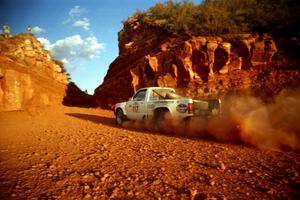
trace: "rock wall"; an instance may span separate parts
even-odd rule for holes
[[[66,94],[66,95],[63,100],[63,105],[67,106],[86,107],[92,107],[94,103],[93,102],[92,95],[90,95],[86,92],[81,91],[79,87],[73,82],[70,82],[67,87]]]
[[[246,34],[234,35],[225,35],[217,37],[199,36],[177,36],[169,34],[160,29],[143,24],[137,21],[125,23],[123,30],[119,32],[119,55],[116,59],[110,66],[104,81],[95,91],[94,98],[97,104],[106,108],[112,108],[115,103],[128,99],[138,88],[149,86],[168,86],[176,88],[185,95],[195,98],[222,98],[229,93],[241,91],[245,91],[260,92],[262,89],[268,93],[276,92],[289,85],[299,85],[299,69],[288,69],[276,58],[277,46],[273,38],[269,34],[257,35]]]
[[[37,107],[57,104],[61,104],[63,99],[68,82],[68,78],[63,69],[62,63],[51,58],[50,52],[44,50],[39,41],[31,34],[20,34],[9,38],[0,38],[0,111],[4,111],[21,110],[33,107]]]

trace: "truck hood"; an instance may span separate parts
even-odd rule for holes
[[[115,108],[120,107],[121,107],[125,106],[127,102],[119,102],[121,103],[117,103],[115,106]]]

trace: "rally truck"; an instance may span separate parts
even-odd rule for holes
[[[201,117],[206,119],[220,115],[221,109],[221,103],[220,99],[200,100],[196,100],[178,95],[173,88],[165,87],[148,87],[139,89],[128,101],[115,104],[115,115],[117,124],[122,125],[123,122],[127,120],[144,120],[148,119],[153,120],[163,120],[165,115],[168,114],[171,118],[176,119],[188,119],[194,117]]]

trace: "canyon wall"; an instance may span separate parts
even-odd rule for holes
[[[124,22],[124,28],[119,33],[119,55],[111,65],[103,82],[99,87],[95,89],[94,99],[97,105],[106,108],[113,108],[115,103],[126,100],[137,90],[142,87],[153,86],[163,86],[174,87],[181,93],[186,96],[203,99],[214,98],[223,98],[228,94],[245,92],[268,97],[267,96],[275,94],[287,87],[297,87],[300,82],[300,77],[299,68],[290,65],[281,53],[276,41],[270,34],[246,34],[224,35],[212,37],[210,36],[180,36],[167,33],[163,29],[146,25],[136,20]]]
[[[61,105],[68,85],[68,78],[64,70],[63,63],[52,59],[50,52],[46,51],[35,37],[31,34],[20,34],[10,37],[0,37],[0,111],[24,110],[25,109],[35,107],[40,107],[52,105]]]

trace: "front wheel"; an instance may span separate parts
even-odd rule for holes
[[[126,122],[126,117],[121,109],[118,109],[116,115],[116,121],[118,125],[122,125],[125,120]]]

